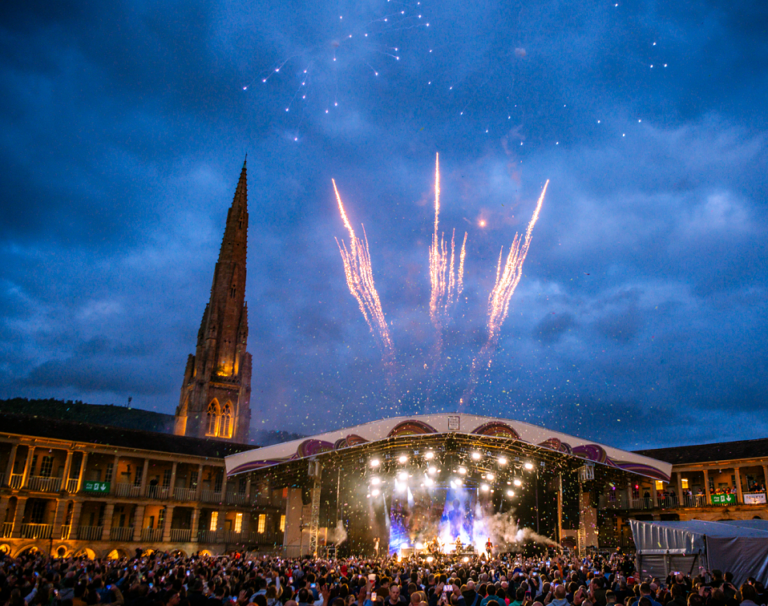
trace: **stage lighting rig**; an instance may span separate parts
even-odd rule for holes
[[[435,453],[434,455],[434,451],[430,450],[429,450],[425,453],[424,457],[426,460],[430,460],[434,459]]]
[[[507,465],[508,461],[506,457],[502,456],[501,455],[498,459],[498,464],[502,466],[503,466]]]
[[[398,461],[401,464],[406,464],[408,461],[408,456],[403,454],[399,456]]]
[[[476,451],[475,451],[471,453],[471,457],[474,461],[478,461],[482,458],[482,454],[480,452]]]
[[[524,465],[525,470],[529,471],[533,469],[534,467],[533,463],[529,462],[526,462]]]
[[[370,467],[373,468],[378,468],[380,465],[381,464],[379,459],[378,459],[375,458],[370,461]]]
[[[515,492],[512,490],[507,490],[506,493],[507,496],[511,498],[515,496]]]
[[[518,478],[514,478],[513,483],[516,487],[518,487],[522,486],[522,480]]]

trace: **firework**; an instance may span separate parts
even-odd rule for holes
[[[394,354],[394,347],[382,308],[379,296],[374,284],[373,273],[367,236],[363,226],[363,239],[358,238],[355,233],[345,211],[335,180],[332,181],[342,220],[349,234],[350,245],[348,250],[344,241],[336,240],[343,262],[346,280],[350,292],[358,303],[360,310],[372,333],[377,339],[385,354],[386,358],[391,359]]]
[[[515,234],[506,262],[502,265],[503,257],[503,247],[497,263],[495,284],[489,296],[488,305],[488,339],[471,364],[468,386],[460,401],[460,405],[465,405],[473,394],[477,383],[479,367],[490,367],[493,355],[503,323],[507,317],[511,300],[522,276],[522,269],[530,246],[533,229],[538,219],[548,186],[550,180],[547,180],[541,193],[531,220],[522,241],[519,234]]]
[[[452,305],[457,301],[463,290],[463,281],[464,263],[466,252],[467,233],[465,233],[459,257],[458,275],[455,269],[455,228],[453,231],[450,244],[450,258],[444,235],[439,233],[440,189],[439,155],[436,155],[435,184],[435,210],[434,231],[432,235],[432,241],[429,251],[429,269],[431,285],[430,306],[430,318],[439,334],[442,329],[443,321],[447,319]]]

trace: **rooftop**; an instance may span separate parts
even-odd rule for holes
[[[634,451],[638,454],[677,465],[695,463],[713,462],[764,457],[768,457],[768,438],[709,444],[684,446],[642,450]]]
[[[25,414],[11,414],[3,412],[0,433],[62,440],[74,442],[134,449],[221,459],[227,456],[258,448],[259,446],[173,435],[149,431],[122,428],[75,421],[39,417]]]

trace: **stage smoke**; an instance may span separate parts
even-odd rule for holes
[[[342,521],[338,519],[335,529],[332,529],[330,533],[331,535],[331,540],[335,545],[337,547],[344,543],[347,540],[348,536],[347,530],[345,529]]]
[[[551,546],[558,546],[558,544],[547,537],[536,533],[531,528],[522,528],[517,525],[514,516],[514,511],[502,513],[498,513],[491,516],[476,519],[475,524],[475,536],[483,536],[483,531],[496,545],[509,546],[530,541],[540,544]]]

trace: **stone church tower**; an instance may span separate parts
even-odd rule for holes
[[[249,436],[252,357],[246,350],[248,331],[247,306],[245,302],[246,260],[248,221],[246,164],[244,163],[232,205],[229,210],[218,260],[215,267],[210,299],[205,309],[198,335],[196,353],[188,357],[179,403],[175,417],[175,434],[245,443]]]

